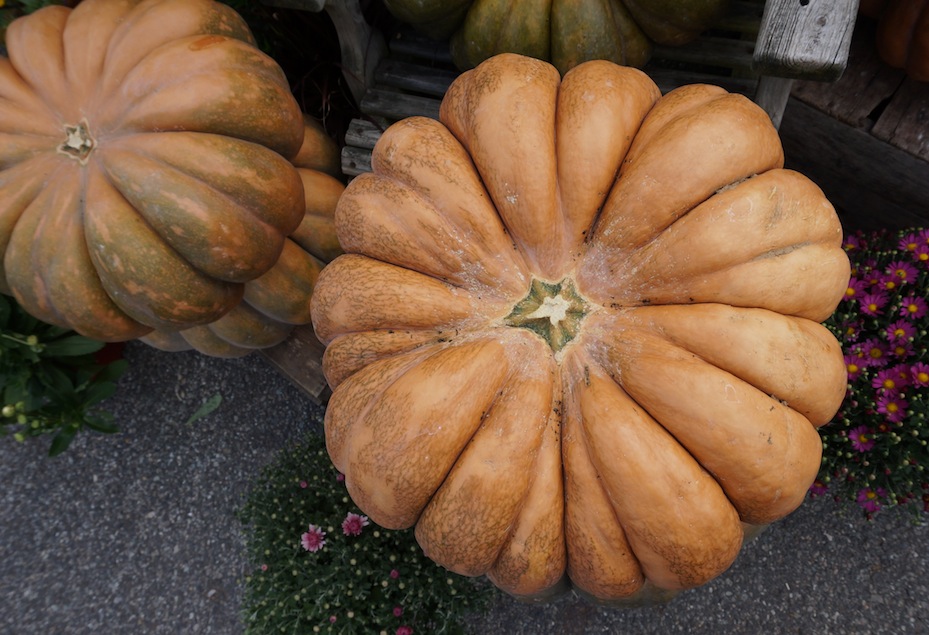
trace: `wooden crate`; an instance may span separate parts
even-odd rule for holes
[[[875,22],[862,17],[857,24],[851,46],[848,66],[840,81],[826,85],[816,82],[795,82],[780,131],[788,164],[817,182],[837,208],[846,230],[929,226],[929,84],[908,79],[902,71],[887,66],[877,56],[874,44]]]
[[[790,84],[795,77],[815,78],[820,81],[835,79],[844,69],[857,0],[843,0],[837,5],[835,0],[812,0],[801,7],[793,0],[734,0],[725,14],[693,43],[682,47],[656,47],[652,59],[644,69],[663,92],[689,83],[712,83],[753,99],[768,111],[777,126],[785,107]],[[371,150],[384,129],[396,120],[415,115],[437,118],[441,98],[459,72],[453,65],[446,42],[430,40],[408,28],[388,35],[386,54],[376,67],[372,83],[363,94],[359,106],[365,117],[353,120],[347,134],[342,156],[342,170],[348,177],[369,171]],[[800,7],[800,11],[781,9],[789,3]]]

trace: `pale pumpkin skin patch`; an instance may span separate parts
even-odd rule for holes
[[[780,141],[766,114],[747,99],[704,84],[684,87],[662,97],[651,79],[637,70],[602,61],[581,64],[561,78],[552,65],[509,53],[492,58],[455,80],[442,103],[439,121],[413,117],[387,129],[373,153],[373,173],[353,180],[340,200],[334,223],[345,254],[322,270],[311,305],[314,329],[327,348],[323,365],[333,393],[326,415],[327,446],[355,501],[374,522],[393,528],[413,526],[425,554],[455,572],[487,576],[501,589],[518,596],[544,596],[567,582],[600,601],[634,602],[701,585],[726,570],[736,558],[747,530],[779,519],[800,505],[819,468],[822,448],[816,428],[831,419],[845,395],[846,375],[840,345],[820,322],[829,316],[845,292],[850,271],[838,219],[819,189],[802,175],[784,169]]]

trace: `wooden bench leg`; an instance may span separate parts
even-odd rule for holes
[[[754,101],[768,113],[775,127],[779,129],[794,80],[780,77],[762,76],[759,81]]]

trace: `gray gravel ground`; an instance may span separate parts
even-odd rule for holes
[[[115,436],[80,434],[66,454],[53,460],[45,457],[47,440],[22,444],[0,438],[0,635],[118,635],[239,634],[238,599],[246,565],[240,526],[234,514],[251,482],[274,456],[318,425],[322,412],[259,356],[226,362],[191,353],[167,354],[133,343],[126,349],[131,366],[116,395],[105,403],[122,430]],[[527,605],[501,596],[489,613],[471,618],[472,632],[519,634],[603,633],[644,634],[852,634],[929,635],[929,526],[914,526],[908,517],[887,514],[870,523],[824,499],[810,502],[748,544],[734,566],[720,578],[663,606],[623,610],[597,607],[570,595],[545,605]],[[186,421],[202,404],[218,393],[223,401],[215,412],[190,424]]]

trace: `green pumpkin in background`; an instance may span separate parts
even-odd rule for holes
[[[651,57],[653,44],[677,46],[691,42],[725,10],[730,0],[517,0],[384,0],[392,15],[434,39],[450,39],[451,54],[457,67],[465,70],[496,54],[507,52],[518,53],[551,62],[562,73],[583,62],[594,59],[606,59],[625,66],[643,67]]]

